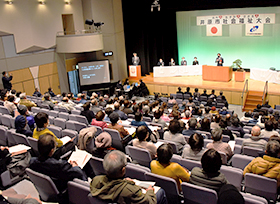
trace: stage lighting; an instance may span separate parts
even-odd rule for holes
[[[46,4],[45,1],[41,0],[39,2],[39,4],[44,5]]]
[[[151,12],[153,12],[153,9],[155,8],[159,9],[157,10],[160,11],[160,7],[159,0],[154,0],[154,1],[151,6]]]
[[[5,3],[10,5],[14,3],[13,2],[12,0],[8,0],[4,2],[7,2]]]
[[[88,25],[93,25],[94,21],[92,18],[92,20],[88,19],[86,19],[85,24]]]

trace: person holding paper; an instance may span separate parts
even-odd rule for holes
[[[175,66],[175,62],[173,58],[172,57],[169,63],[169,66]]]
[[[116,150],[111,152],[106,155],[103,161],[103,165],[106,175],[102,175],[96,176],[92,179],[90,186],[92,196],[99,198],[97,199],[105,200],[110,202],[125,203],[153,204],[158,203],[167,204],[167,201],[165,193],[163,189],[160,189],[155,195],[153,186],[150,186],[147,188],[145,193],[143,193],[141,186],[137,186],[133,180],[129,178],[124,178],[126,170],[127,159],[124,153],[120,151]]]
[[[186,62],[185,57],[182,57],[181,64],[182,65],[187,65],[187,60]]]
[[[197,57],[194,57],[193,65],[199,65],[199,62],[197,61]]]
[[[139,65],[140,61],[140,59],[137,55],[137,53],[133,53],[132,62],[133,65],[135,66]]]
[[[223,66],[224,61],[223,58],[222,59],[220,52],[219,54],[218,52],[217,57],[215,62],[217,63],[217,66]]]
[[[164,61],[161,59],[158,60],[160,61],[156,64],[159,66],[164,66]]]
[[[35,157],[31,158],[29,168],[35,171],[49,176],[55,179],[54,182],[56,186],[60,192],[64,191],[67,187],[67,181],[72,181],[75,177],[82,180],[87,181],[87,179],[81,168],[77,164],[75,161],[68,162],[64,160],[58,160],[52,157],[56,150],[57,144],[55,139],[52,134],[45,133],[41,136],[38,141],[38,145],[39,157]]]

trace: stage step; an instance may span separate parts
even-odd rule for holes
[[[262,105],[262,98],[263,94],[262,92],[254,91],[249,91],[247,94],[247,95],[242,111],[253,111],[256,107],[258,104]]]

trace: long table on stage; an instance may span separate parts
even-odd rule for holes
[[[271,70],[258,69],[254,68],[252,69],[250,69],[250,79],[252,79],[266,82],[267,81],[273,83],[280,84],[280,72],[275,71]]]
[[[181,66],[178,65],[174,66],[157,66],[153,67],[153,76],[156,77],[164,77],[181,76],[187,76],[202,75],[202,65],[193,65]]]
[[[203,65],[202,68],[202,79],[208,81],[216,81],[227,82],[231,80],[232,78],[232,68],[225,66],[213,66]]]

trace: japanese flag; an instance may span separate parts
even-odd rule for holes
[[[207,36],[222,36],[222,25],[220,24],[216,24],[218,25],[207,25]]]

